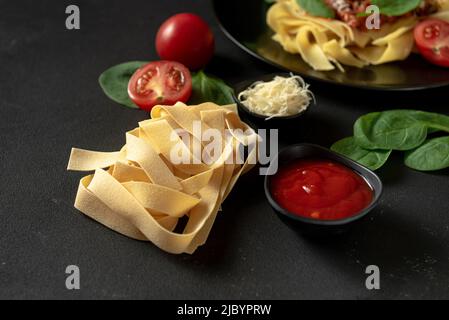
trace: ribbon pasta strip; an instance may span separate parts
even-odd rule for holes
[[[221,205],[241,175],[253,166],[257,148],[252,148],[245,162],[236,163],[234,153],[241,145],[246,146],[258,139],[257,134],[238,118],[235,105],[223,106],[207,103],[195,106],[189,106],[179,103],[173,106],[157,106],[152,109],[151,119],[140,122],[138,127],[126,133],[126,145],[118,152],[98,152],[73,148],[67,170],[95,172],[81,179],[74,206],[86,215],[115,231],[137,240],[150,241],[163,250],[173,254],[188,253],[192,254],[197,248],[205,243]],[[212,159],[206,163],[196,155],[194,148],[198,146],[204,156],[207,146],[195,128],[195,123],[200,124],[201,132],[208,129],[215,129],[223,143]],[[171,160],[173,149],[187,155],[187,163]],[[189,218],[182,232],[174,232],[180,218],[185,216]],[[196,143],[184,143],[185,136]],[[241,129],[237,135],[233,129]]]
[[[303,60],[309,64],[313,69],[324,71],[332,70],[336,67],[343,71],[342,64],[361,68],[368,65],[378,65],[394,61],[404,60],[412,53],[414,46],[413,29],[418,22],[417,18],[413,16],[402,18],[393,23],[386,23],[382,25],[380,30],[371,30],[361,31],[350,27],[342,21],[310,16],[299,6],[296,0],[279,0],[271,6],[267,13],[267,23],[275,33],[273,39],[281,45],[285,51],[295,54],[300,54]],[[438,17],[449,21],[449,16],[443,12],[449,13],[449,8],[443,7],[441,12],[437,13]]]

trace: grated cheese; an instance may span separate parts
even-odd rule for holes
[[[252,112],[260,115],[267,116],[267,120],[276,117],[283,117],[295,115],[307,109],[311,101],[314,97],[312,93],[309,89],[309,85],[299,76],[291,74],[291,77],[285,77],[277,76],[272,80],[268,82],[258,81],[253,84],[239,94],[238,98],[242,104]]]

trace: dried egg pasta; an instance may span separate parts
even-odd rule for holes
[[[67,169],[79,171],[96,171],[81,179],[74,206],[88,216],[113,230],[132,238],[152,242],[161,249],[174,254],[192,253],[200,246],[205,243],[221,204],[232,189],[241,174],[250,169],[255,158],[256,148],[252,149],[243,165],[230,160],[239,145],[246,145],[258,138],[255,132],[239,119],[235,105],[225,106],[218,106],[212,103],[190,106],[179,103],[173,106],[155,106],[151,113],[152,119],[140,122],[138,128],[126,133],[126,145],[118,152],[97,152],[73,148]],[[194,128],[194,121],[200,123],[203,131],[209,128],[217,129],[226,143],[215,161],[209,164],[199,161],[194,162],[193,147],[184,144],[191,161],[187,164],[178,164],[170,162],[170,153],[180,136],[172,134],[176,130],[188,134],[190,138],[201,140]],[[189,218],[183,232],[174,232],[180,218],[185,216]],[[227,128],[232,135],[231,139],[224,139]],[[243,129],[239,134],[234,134],[232,129]]]

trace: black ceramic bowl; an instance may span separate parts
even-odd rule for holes
[[[278,168],[285,166],[295,160],[308,158],[321,159],[328,159],[341,164],[353,170],[366,180],[375,193],[372,201],[369,206],[354,216],[344,219],[327,221],[301,217],[290,212],[280,206],[273,198],[271,194],[271,176],[267,175],[265,178],[265,193],[269,203],[282,220],[295,228],[305,234],[315,236],[321,236],[341,234],[364,219],[377,205],[382,194],[383,187],[380,179],[375,173],[352,160],[320,146],[309,144],[297,144],[284,149],[277,155]],[[273,160],[270,166],[273,166],[275,162]]]
[[[256,82],[261,81],[265,82],[273,80],[275,76],[290,77],[292,73],[274,73],[272,74],[268,74],[255,78],[250,79],[242,82],[234,86],[234,92],[233,97],[238,107],[240,115],[245,120],[251,124],[253,124],[258,127],[267,128],[280,128],[286,126],[293,126],[297,125],[310,108],[312,104],[306,109],[300,113],[288,116],[280,117],[275,117],[267,120],[268,116],[263,115],[255,113],[248,109],[238,98],[240,93],[248,88]]]

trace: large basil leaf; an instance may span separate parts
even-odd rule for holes
[[[139,68],[143,65],[147,63],[142,61],[133,61],[129,62],[126,62],[112,67],[108,69],[101,74],[99,78],[99,83],[104,92],[109,98],[118,103],[124,106],[131,108],[138,108],[131,100],[128,95],[127,87],[130,78],[135,72]]]
[[[381,13],[388,16],[400,16],[412,11],[418,7],[423,0],[371,0],[371,4],[379,7]]]
[[[199,104],[205,102],[213,102],[219,105],[225,105],[235,103],[233,97],[233,89],[228,86],[224,81],[215,77],[205,74],[202,70],[192,75],[192,95],[189,101],[190,104]]]
[[[335,12],[326,4],[324,0],[296,0],[299,6],[312,16],[330,18],[335,18]]]
[[[405,159],[405,164],[410,168],[422,171],[431,171],[444,169],[449,167],[449,137],[441,137],[433,139],[427,141],[422,145],[416,149],[407,153]]]
[[[447,116],[442,114],[426,112],[415,111],[413,115],[413,117],[427,125],[429,128],[429,133],[433,132],[442,131],[449,132],[449,116]]]
[[[383,112],[370,113],[358,119],[354,126],[354,138],[346,138],[336,143],[331,147],[335,151],[341,153],[363,164],[372,169],[382,166],[387,159],[392,150],[401,150],[406,151],[405,164],[411,168],[422,171],[431,171],[449,168],[449,137],[441,137],[428,140],[426,135],[441,131],[449,133],[449,115],[412,110],[391,110]]]
[[[380,168],[385,164],[389,157],[392,151],[390,150],[369,150],[359,147],[353,137],[349,137],[341,140],[332,145],[331,150],[332,150],[345,156],[367,167],[372,170],[376,170]]]
[[[420,112],[411,110],[392,110],[390,111],[371,113],[361,117],[356,122],[354,126],[354,134],[357,145],[363,148],[373,150],[377,149],[390,150],[411,150],[421,145],[426,139],[428,132],[428,127],[426,123],[418,120]]]

